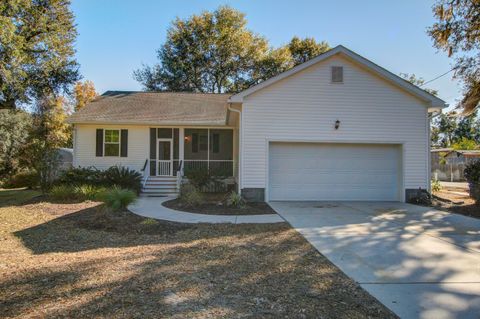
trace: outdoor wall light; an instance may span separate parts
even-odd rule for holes
[[[336,120],[335,123],[335,129],[337,130],[338,129],[340,125],[340,121],[338,120]]]
[[[189,143],[191,140],[191,136],[185,136],[184,138],[185,142]]]

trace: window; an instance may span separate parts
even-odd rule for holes
[[[198,147],[198,133],[192,133],[192,152],[194,153],[198,153],[199,148]]]
[[[172,129],[170,128],[159,128],[158,131],[158,138],[172,138]]]
[[[220,134],[216,133],[213,133],[212,136],[212,152],[215,153],[219,153],[220,147]]]
[[[117,158],[120,154],[120,130],[104,130],[104,156],[117,156]]]
[[[331,82],[334,83],[343,83],[343,67],[341,66],[332,66],[331,71]]]
[[[208,149],[208,133],[206,134],[201,134],[200,136],[199,143],[199,147],[200,151],[207,151]]]

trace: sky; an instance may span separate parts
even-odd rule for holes
[[[312,37],[319,41],[327,41],[332,47],[341,44],[394,73],[413,73],[427,81],[451,70],[453,61],[445,53],[434,48],[433,43],[425,30],[434,23],[432,11],[433,1],[406,0],[398,1],[372,0],[359,1],[259,0],[224,1],[204,0],[172,0],[168,1],[154,0],[72,0],[72,9],[76,17],[77,30],[79,34],[76,44],[77,57],[83,79],[93,81],[99,94],[109,90],[141,90],[141,86],[133,77],[133,71],[145,64],[151,65],[157,62],[156,52],[165,40],[167,30],[173,20],[178,17],[183,19],[206,10],[213,11],[221,5],[228,5],[246,14],[249,29],[267,38],[272,46],[277,47],[289,42],[293,36]],[[452,72],[425,86],[439,91],[439,96],[452,106],[461,98],[461,85],[452,79]]]

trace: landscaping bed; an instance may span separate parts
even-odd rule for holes
[[[163,205],[168,208],[192,213],[218,215],[250,215],[273,214],[277,214],[267,203],[261,202],[257,203],[247,202],[244,207],[230,207],[224,204],[226,193],[203,193],[203,203],[193,206],[189,206],[182,202],[179,198],[164,202]]]
[[[24,204],[19,202],[0,208],[0,288],[0,306],[2,317],[11,318],[65,317],[69,318],[106,317],[150,318],[155,317],[188,318],[395,318],[393,314],[332,264],[286,223],[250,225],[189,225],[161,222],[125,212],[114,213],[99,203],[90,201],[70,204],[34,200]]]
[[[436,208],[441,210],[445,210],[454,213],[461,214],[467,216],[476,218],[480,218],[480,205],[476,205],[474,200],[469,196],[467,188],[442,187],[440,191],[434,193],[434,196],[432,200],[432,206]]]

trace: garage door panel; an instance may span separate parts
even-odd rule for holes
[[[269,162],[269,200],[398,200],[398,191],[400,164],[400,152],[398,146],[358,144],[325,144],[303,143],[272,143],[270,147]]]

